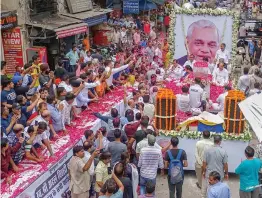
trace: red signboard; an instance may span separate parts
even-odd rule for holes
[[[87,26],[83,26],[79,27],[66,30],[58,31],[56,33],[59,39],[62,38],[75,35],[78,34],[84,33],[87,32]]]
[[[6,30],[2,30],[2,41],[4,56],[4,58],[7,64],[7,73],[9,74],[13,74],[15,71],[15,67],[17,66],[21,66],[21,68],[24,64],[23,60],[22,41],[22,37],[21,32],[19,27],[17,27],[12,29]]]

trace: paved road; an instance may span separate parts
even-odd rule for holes
[[[196,185],[197,180],[194,171],[185,171],[185,178],[183,188],[183,197],[181,198],[201,198],[201,191]],[[168,185],[167,180],[167,176],[166,174],[163,178],[159,175],[157,179],[156,196],[158,198],[169,198]],[[229,176],[229,180],[225,182],[229,185],[231,192],[231,198],[239,198],[239,177],[235,174],[230,174]],[[255,147],[258,143],[256,135],[251,131],[253,137],[249,144],[251,146],[255,148]]]
[[[183,198],[201,198],[201,191],[196,185],[197,180],[194,171],[186,171],[185,174],[185,178],[183,188]],[[167,180],[167,176],[162,177],[159,175],[157,179],[156,196],[158,198],[169,198],[168,185]],[[229,185],[231,191],[232,197],[230,198],[239,198],[238,194],[239,188],[239,180],[238,176],[234,174],[230,174],[229,177],[229,181],[227,181],[228,186]]]

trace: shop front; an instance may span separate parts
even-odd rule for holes
[[[42,62],[48,62],[51,69],[54,69],[56,65],[59,58],[64,58],[67,52],[71,51],[72,44],[77,42],[79,36],[88,32],[88,28],[86,23],[84,23],[80,20],[75,19],[59,15],[54,15],[56,16],[52,16],[52,20],[48,20],[42,19],[34,19],[33,23],[27,23],[27,28],[30,42],[32,47],[27,49],[27,61],[31,60],[33,55],[38,54],[42,52],[44,55],[40,57]]]
[[[15,71],[15,67],[18,66],[22,67],[24,63],[23,55],[22,42],[22,36],[20,27],[17,27],[18,21],[17,15],[16,11],[10,11],[2,10],[1,15],[1,60],[2,60],[6,61],[7,69],[7,73],[12,75]]]
[[[108,45],[110,42],[110,38],[109,34],[111,34],[111,28],[104,22],[107,22],[107,14],[112,12],[114,10],[108,9],[102,9],[98,10],[94,10],[77,13],[73,14],[68,13],[64,13],[61,15],[80,20],[85,23],[87,24],[88,28],[87,36],[88,36],[90,44],[103,45]],[[84,35],[80,35],[77,40],[79,46],[81,46]]]

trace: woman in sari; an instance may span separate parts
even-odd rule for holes
[[[166,68],[169,66],[170,53],[169,52],[169,46],[167,40],[168,39],[165,39],[163,48],[162,49],[162,57],[164,65]]]

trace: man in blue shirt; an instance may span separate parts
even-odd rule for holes
[[[262,161],[258,158],[254,158],[254,154],[255,152],[253,148],[249,146],[247,146],[245,150],[245,155],[247,159],[241,162],[241,164],[236,168],[235,173],[240,175],[240,190],[239,192],[240,198],[250,197],[253,198],[258,198],[259,196],[259,188],[254,188],[254,186],[259,185],[259,170],[261,169],[262,165]]]
[[[5,135],[8,136],[9,134],[12,130],[14,125],[17,121],[18,118],[16,116],[10,117],[9,114],[9,109],[7,107],[3,106],[2,108],[1,106],[1,126],[4,130]]]
[[[256,45],[255,42],[254,38],[252,38],[252,41],[248,42],[248,49],[250,60],[252,66],[253,64],[253,59]]]
[[[77,68],[76,68],[78,60],[79,60],[79,56],[78,54],[76,45],[72,45],[72,50],[66,54],[66,56],[69,60],[70,62],[70,66],[69,70],[71,70],[68,72],[75,72]]]
[[[14,83],[12,81],[8,80],[3,80],[2,85],[3,91],[2,89],[1,96],[1,104],[9,108],[9,109],[12,108],[12,104],[14,103],[16,98],[16,94],[14,90]]]
[[[52,121],[53,129],[54,127],[55,132],[64,131],[62,132],[67,133],[67,131],[64,127],[61,117],[62,117],[61,112],[63,109],[63,104],[60,104],[58,107],[58,109],[55,105],[56,101],[54,96],[48,96],[47,99],[47,108],[50,112],[51,117]]]
[[[230,192],[230,190],[227,184],[220,181],[221,179],[221,178],[220,174],[216,171],[212,171],[209,175],[209,186],[207,194],[207,198],[229,198],[231,197]]]
[[[9,115],[9,120],[12,120],[12,118],[14,115],[17,119],[16,124],[20,124],[24,126],[22,127],[26,127],[27,119],[25,115],[21,112],[21,105],[20,107],[19,103],[14,103],[12,106],[12,111]]]

